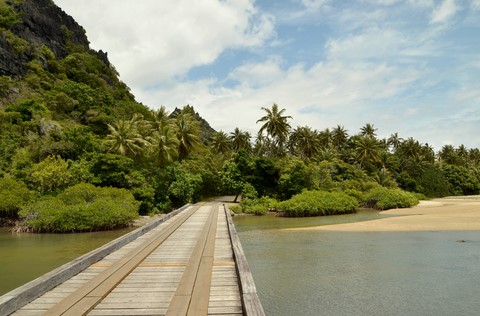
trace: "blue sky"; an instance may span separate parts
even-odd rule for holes
[[[255,133],[260,126],[255,122],[265,113],[260,109],[276,103],[292,117],[291,127],[307,125],[318,130],[342,125],[353,135],[368,122],[376,126],[378,137],[387,137],[396,131],[403,138],[412,137],[439,150],[444,144],[463,145],[471,148],[480,146],[480,0],[256,0],[135,0],[53,0],[83,26],[94,49],[107,51],[121,78],[131,89],[137,100],[155,109],[164,104],[169,111],[190,103],[217,130],[231,132],[235,127]]]

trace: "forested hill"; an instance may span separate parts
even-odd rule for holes
[[[174,184],[176,179],[190,180],[198,184],[200,180],[180,166],[180,162],[193,157],[192,149],[202,150],[214,131],[191,106],[176,110],[171,116],[164,107],[155,111],[136,101],[126,84],[120,81],[118,73],[108,59],[106,52],[91,50],[85,29],[50,0],[0,0],[0,194],[5,197],[7,188],[11,190],[12,199],[0,204],[0,217],[16,215],[22,203],[30,200],[31,194],[21,194],[28,191],[38,198],[54,196],[75,185],[87,183],[97,186],[127,189],[140,203],[140,213],[170,209],[200,196],[199,185],[186,190]],[[194,168],[208,169],[198,165]],[[174,161],[178,166],[169,166]]]

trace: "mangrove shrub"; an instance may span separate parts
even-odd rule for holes
[[[365,198],[363,204],[366,207],[374,208],[379,210],[383,210],[395,208],[406,208],[411,207],[417,205],[419,201],[415,194],[398,189],[390,189],[383,187],[377,187],[372,189],[366,193]]]
[[[294,196],[290,199],[279,203],[278,208],[284,211],[286,216],[296,217],[327,215],[332,215],[354,213],[358,210],[359,204],[355,198],[342,192],[312,191],[303,191],[303,192]]]
[[[20,206],[26,203],[31,201],[35,196],[35,194],[27,188],[27,187],[23,182],[15,180],[11,178],[0,178],[0,217],[15,218],[20,210]]]
[[[24,220],[20,223],[19,230],[23,231],[42,232],[54,232],[58,233],[94,231],[113,229],[128,226],[138,215],[139,202],[136,201],[131,193],[125,189],[121,189],[106,187],[96,187],[90,184],[81,183],[67,189],[55,197],[47,197],[32,203],[24,205],[18,215]]]

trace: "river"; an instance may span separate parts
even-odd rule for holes
[[[0,228],[0,296],[9,291],[30,281],[76,258],[81,255],[99,247],[116,238],[132,230],[132,228],[112,231],[86,233],[68,234],[15,234],[10,233],[8,228]]]
[[[370,211],[362,211],[356,214],[309,218],[282,218],[269,215],[261,217],[249,216],[234,216],[234,221],[249,263],[266,314],[274,316],[310,315],[478,315],[480,302],[480,231],[396,232],[344,232],[322,231],[289,231],[282,228],[311,226],[363,221],[389,216]],[[11,234],[5,229],[0,229],[0,295],[37,277],[127,232],[129,230],[75,234]]]
[[[279,218],[270,215],[265,217],[243,216],[235,217],[234,221],[255,281],[259,295],[267,315],[281,316],[302,315],[440,315],[478,315],[480,310],[480,231],[394,232],[344,232],[322,231],[288,231],[281,228],[321,225],[362,220],[382,216],[375,212],[362,212],[357,214],[339,216],[296,219]]]

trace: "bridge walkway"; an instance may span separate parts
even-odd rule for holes
[[[16,316],[27,315],[225,315],[264,315],[263,309],[256,293],[255,286],[228,210],[224,205],[218,202],[209,202],[188,206],[176,215],[168,219],[149,231],[98,261],[91,264],[84,270],[54,287],[12,313]],[[43,282],[52,282],[48,278]]]

